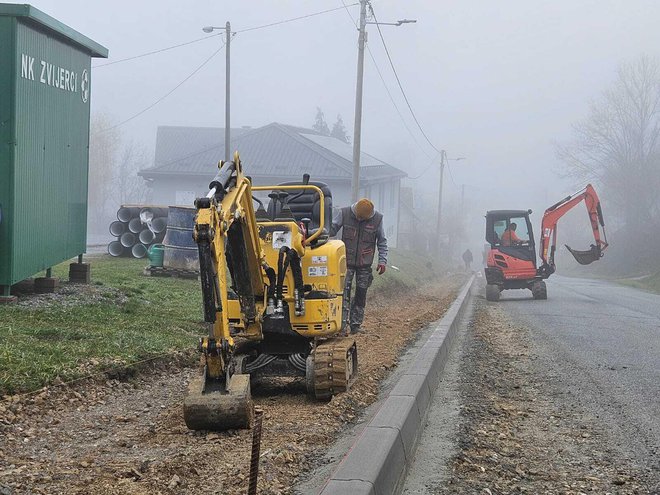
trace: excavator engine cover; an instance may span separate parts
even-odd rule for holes
[[[592,244],[590,250],[583,251],[575,250],[566,245],[565,246],[574,257],[579,264],[586,265],[590,264],[598,260],[602,257],[602,253],[600,247]]]
[[[251,427],[253,416],[253,404],[250,391],[250,374],[234,374],[229,379],[229,386],[225,388],[224,382],[206,379],[204,375],[194,378],[190,383],[187,395],[184,400],[184,419],[188,428],[192,430],[205,430],[222,431],[230,429],[247,428]]]

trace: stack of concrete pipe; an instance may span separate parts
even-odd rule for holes
[[[154,244],[162,242],[164,237],[167,226],[168,207],[158,206],[146,206],[126,205],[120,207],[117,212],[117,220],[111,223],[109,229],[112,236],[117,238],[108,244],[108,253],[112,256],[119,256],[139,258],[144,258],[147,254],[149,247]]]

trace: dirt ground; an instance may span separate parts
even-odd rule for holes
[[[458,445],[460,451],[451,465],[451,478],[434,492],[440,494],[557,494],[576,495],[589,493],[608,494],[660,494],[660,478],[619,453],[599,417],[584,410],[567,396],[556,376],[539,366],[536,351],[526,328],[509,323],[502,307],[486,304],[482,301],[470,329],[465,358],[461,364],[460,381],[462,407]]]
[[[113,494],[246,493],[252,432],[245,430],[212,433],[188,431],[182,419],[182,400],[186,384],[199,371],[182,359],[172,363],[156,366],[128,380],[87,381],[71,387],[50,387],[33,396],[6,398],[0,403],[0,494]],[[402,292],[378,295],[370,300],[365,323],[366,332],[357,336],[359,359],[359,377],[352,390],[326,403],[315,402],[305,395],[303,380],[273,380],[252,385],[255,403],[264,409],[259,486],[259,494],[286,494],[299,474],[311,468],[337,434],[357,419],[364,408],[377,399],[380,382],[397,363],[397,355],[414,337],[415,331],[442,316],[466,277],[454,276],[437,285],[422,287],[418,293]]]

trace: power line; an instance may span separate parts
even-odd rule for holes
[[[242,33],[256,30],[271,27],[276,26],[287,23],[305,19],[316,16],[324,14],[333,12],[339,10],[341,10],[345,7],[338,7],[305,15],[279,21],[274,22],[267,24],[252,27],[236,31],[236,33]],[[347,6],[352,6],[359,5],[359,3],[354,3]]]
[[[416,176],[412,177],[407,177],[411,180],[416,180],[420,178],[427,173],[431,169],[434,164],[434,163],[440,154],[441,153],[437,153],[431,160],[428,165],[424,168],[422,172]]]
[[[367,43],[366,47],[372,61],[382,83],[386,91],[391,102],[400,118],[401,122],[408,132],[417,147],[427,158],[431,159],[431,157],[419,144],[414,134],[406,122],[388,87],[369,45]],[[351,19],[356,28],[358,28],[357,22],[348,9],[349,6],[345,4],[344,0],[340,0],[346,11],[346,12]]]
[[[424,131],[414,112],[402,85],[392,59],[376,17],[375,13],[371,4],[368,5],[370,9],[381,40],[389,61],[391,67],[394,73],[397,83],[407,105],[412,116],[420,131],[428,143],[437,153],[441,152],[432,143]]]
[[[225,47],[225,43],[223,41],[223,45],[214,52],[200,65],[191,73],[167,93],[148,106],[137,113],[113,126],[98,131],[94,134],[97,134],[109,131],[119,127],[129,122],[143,114],[161,102],[173,93],[198,72]]]
[[[166,47],[141,54],[114,61],[96,65],[92,68],[99,68],[137,59],[160,53],[206,40],[217,36],[224,35],[224,33],[219,33],[208,36],[201,37],[190,41]],[[248,28],[234,32],[233,34],[242,33],[275,26],[320,15],[342,9],[344,7],[339,7],[292,18],[279,21],[263,25]],[[348,6],[353,6],[358,5],[358,3],[354,3]]]
[[[350,7],[343,1],[345,0],[340,0],[346,12],[351,19],[356,28],[358,28],[357,22],[356,20],[350,12],[351,11],[347,8]]]
[[[458,186],[454,180],[453,175],[451,171],[451,167],[449,163],[447,161],[447,168],[449,175],[450,179],[452,183],[455,187],[459,187]]]
[[[99,68],[108,66],[128,61],[137,59],[156,54],[192,44],[207,40],[213,37],[219,36],[225,33],[219,33],[199,38],[186,42],[145,53],[110,62],[92,66],[92,68]]]

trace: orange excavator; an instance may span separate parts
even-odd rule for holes
[[[530,289],[534,299],[547,299],[547,289],[544,280],[555,272],[555,259],[558,220],[584,200],[595,241],[587,251],[579,251],[566,247],[579,264],[587,265],[600,259],[608,245],[605,233],[603,216],[600,201],[594,188],[589,183],[584,189],[563,199],[550,207],[544,213],[541,226],[541,238],[539,244],[539,255],[541,263],[537,269],[535,246],[532,226],[529,217],[531,210],[498,210],[488,211],[486,217],[486,241],[490,244],[485,271],[487,284],[486,289],[486,299],[490,301],[499,301],[501,291],[508,289]]]

